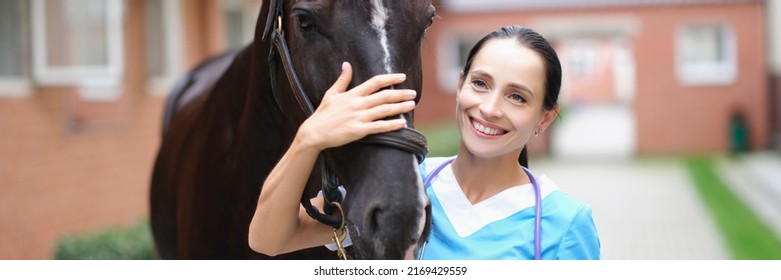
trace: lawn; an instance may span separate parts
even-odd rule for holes
[[[714,170],[714,159],[706,157],[693,157],[685,159],[687,168],[703,200],[710,210],[727,243],[734,259],[743,260],[776,260],[781,259],[781,244],[772,231],[747,207],[731,192],[729,187],[721,180]]]

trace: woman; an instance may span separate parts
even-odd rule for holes
[[[432,232],[426,244],[418,253],[418,257],[428,259],[600,259],[599,242],[590,207],[569,197],[544,176],[535,177],[527,170],[526,145],[533,135],[538,137],[557,116],[558,106],[557,102],[561,81],[561,68],[555,51],[543,37],[530,29],[517,26],[508,26],[488,34],[472,48],[460,77],[457,93],[456,114],[461,140],[458,156],[451,158],[427,158],[421,166],[432,205]],[[386,90],[369,95],[379,89],[403,81],[402,75],[380,75],[349,91],[343,93],[351,77],[350,65],[345,65],[341,77],[325,95],[316,113],[301,126],[291,147],[269,176],[264,185],[250,230],[249,241],[253,250],[271,255],[329,243],[332,231],[327,227],[309,219],[297,203],[318,153],[324,149],[342,145],[361,138],[368,134],[390,131],[404,127],[403,121],[381,119],[388,116],[406,112],[413,108],[414,92],[403,90]],[[278,231],[261,231],[259,221],[269,219],[282,226]],[[266,201],[293,201],[286,209],[273,209],[264,205]],[[283,184],[301,186],[294,191],[279,186]],[[342,106],[363,109],[358,111],[344,110]]]

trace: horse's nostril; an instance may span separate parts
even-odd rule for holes
[[[369,221],[368,222],[368,228],[371,234],[373,235],[379,232],[380,222],[383,211],[380,207],[373,207],[368,214]]]

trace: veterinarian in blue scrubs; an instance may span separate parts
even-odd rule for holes
[[[429,240],[418,254],[422,259],[600,259],[600,243],[590,207],[568,195],[546,176],[536,176],[527,168],[526,145],[531,138],[540,136],[556,117],[559,109],[557,102],[561,81],[561,67],[556,52],[542,36],[530,29],[518,26],[507,26],[487,35],[472,48],[462,71],[457,92],[456,117],[461,138],[458,155],[453,158],[429,158],[420,166],[426,180],[427,192],[432,203],[433,225]]]
[[[557,55],[547,40],[531,29],[518,26],[507,26],[488,34],[472,48],[460,76],[456,98],[456,118],[460,135],[460,144],[457,156],[441,158],[428,158],[420,166],[432,207],[432,229],[429,239],[417,252],[418,259],[600,259],[600,243],[590,207],[570,196],[547,176],[534,174],[527,167],[526,144],[532,139],[541,135],[557,116],[559,108],[557,103],[561,82],[561,66]],[[318,147],[347,143],[359,139],[364,135],[401,128],[403,124],[391,124],[387,119],[373,122],[384,122],[377,126],[359,126],[367,128],[359,132],[334,132],[333,128],[346,118],[343,108],[334,102],[327,109],[309,118],[302,127],[320,137]],[[315,243],[325,244],[330,232],[324,232],[320,240],[281,245],[286,251],[310,247]],[[279,166],[275,168],[280,178],[305,177],[309,174],[296,174],[296,166]],[[295,214],[287,217],[289,223],[299,223],[307,215]],[[285,235],[291,232],[269,233],[264,231],[262,240],[276,240],[273,234]],[[297,200],[302,190],[302,186],[289,198]],[[402,99],[387,102],[402,107]],[[346,86],[337,81],[334,87],[344,90]],[[317,127],[306,122],[330,124]],[[383,131],[367,129],[383,125]],[[250,243],[253,244],[253,230],[250,226]],[[297,228],[294,232],[304,232],[306,228]],[[328,92],[323,102],[330,102]],[[264,252],[262,246],[252,246]],[[407,109],[400,109],[391,116]],[[266,213],[266,217],[277,217]]]

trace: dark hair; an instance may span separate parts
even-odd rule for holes
[[[543,108],[547,110],[553,110],[557,102],[561,85],[562,74],[561,65],[556,52],[546,39],[536,32],[529,28],[515,25],[503,27],[485,36],[475,44],[468,54],[465,66],[462,71],[462,74],[465,78],[471,68],[474,57],[482,48],[485,43],[493,39],[515,39],[519,44],[528,48],[536,52],[544,60],[545,74],[545,93],[544,97]],[[526,147],[524,146],[518,160],[523,167],[528,167],[528,159]]]

